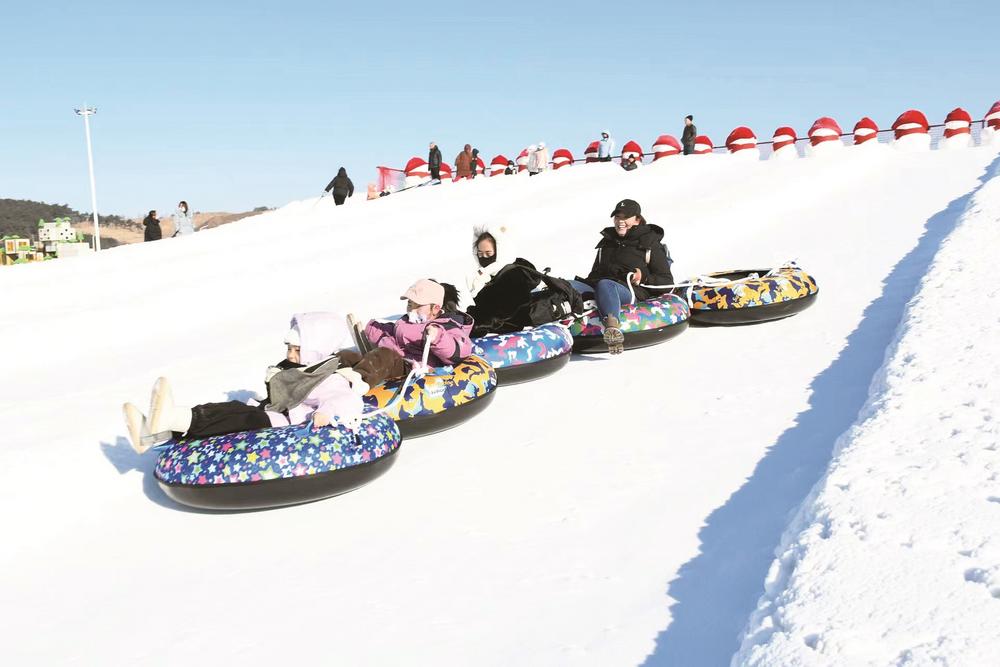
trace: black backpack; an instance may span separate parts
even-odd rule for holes
[[[474,307],[469,308],[469,314],[475,318],[473,337],[480,337],[490,333],[508,333],[562,319],[573,313],[582,313],[584,309],[582,296],[565,280],[540,272],[529,262],[520,258],[506,266],[477,294]],[[544,290],[534,291],[540,281],[546,286]]]
[[[531,327],[552,322],[584,313],[584,306],[583,297],[568,281],[535,271],[539,280],[546,285],[546,289],[531,293],[527,307],[526,317]]]

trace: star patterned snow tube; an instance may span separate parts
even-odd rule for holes
[[[480,357],[472,355],[453,366],[432,369],[431,373],[421,376],[407,386],[399,400],[393,401],[404,382],[396,381],[373,387],[363,398],[369,408],[390,407],[386,414],[395,420],[403,437],[410,438],[437,432],[456,426],[473,417],[486,408],[493,399],[497,383],[496,373],[490,363]]]
[[[787,266],[771,272],[767,269],[718,272],[705,276],[712,279],[722,279],[732,282],[718,283],[713,280],[705,281],[690,288],[691,320],[694,325],[741,325],[776,320],[791,316],[809,307],[815,300],[818,290],[815,279],[796,266]]]
[[[154,472],[157,481],[167,496],[179,503],[197,508],[219,510],[247,510],[271,508],[314,501],[350,491],[363,485],[386,472],[392,465],[401,443],[400,432],[391,418],[378,415],[364,421],[354,432],[340,424],[314,429],[311,423],[227,434],[197,439],[177,439],[163,445]]]
[[[620,328],[624,335],[624,349],[633,349],[658,344],[679,335],[688,327],[689,317],[689,308],[684,299],[673,294],[664,294],[647,300],[623,306],[619,319]],[[608,352],[603,336],[604,329],[599,315],[595,312],[585,320],[576,320],[569,328],[574,340],[573,351],[579,353]]]
[[[492,334],[479,338],[472,339],[474,354],[486,359],[496,371],[498,383],[502,386],[524,382],[547,376],[559,370],[567,364],[573,347],[573,339],[567,328],[557,323],[550,323],[515,332],[504,334]]]

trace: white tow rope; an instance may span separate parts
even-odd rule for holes
[[[783,270],[791,268],[798,268],[796,260],[788,260],[771,269],[762,276],[755,272],[749,274],[743,278],[735,279],[718,278],[713,276],[705,275],[699,276],[687,282],[668,285],[658,285],[640,284],[640,286],[648,289],[667,290],[678,288],[687,288],[686,296],[689,307],[693,307],[693,288],[700,286],[719,286],[747,282],[776,276]],[[626,283],[629,289],[631,297],[630,304],[634,304],[636,300],[633,284],[631,279],[635,272],[630,272],[626,278]]]

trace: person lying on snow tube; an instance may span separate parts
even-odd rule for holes
[[[626,282],[630,273],[636,300],[641,301],[663,293],[668,290],[648,288],[641,285],[672,285],[671,261],[663,241],[664,231],[661,227],[648,223],[642,215],[640,206],[635,200],[625,199],[618,202],[611,213],[615,225],[601,230],[602,238],[596,247],[597,255],[590,274],[585,278],[577,277],[569,283],[581,293],[594,293],[604,329],[604,338],[610,354],[619,354],[623,351],[624,339],[619,320],[622,306],[631,302],[632,295]]]
[[[425,341],[431,341],[428,366],[453,365],[471,353],[472,318],[461,312],[442,312],[444,288],[433,281],[422,279],[409,288],[401,298],[408,300],[407,314],[402,321],[389,323],[370,321],[364,332],[375,348],[363,354],[350,350],[335,351],[334,333],[341,324],[329,320],[337,317],[327,312],[296,316],[286,340],[288,347],[286,358],[267,379],[268,401],[256,407],[237,401],[202,404],[191,408],[174,406],[168,379],[160,377],[154,386],[148,420],[135,405],[127,402],[123,408],[132,446],[141,453],[178,435],[193,439],[228,433],[303,423],[311,418],[315,427],[327,426],[335,420],[347,424],[356,424],[364,410],[361,397],[369,388],[407,375],[408,363],[421,363]],[[303,350],[303,341],[311,345]]]
[[[584,312],[582,296],[565,281],[538,271],[531,262],[519,257],[510,261],[509,240],[506,227],[476,227],[474,231],[473,251],[478,265],[476,271],[468,276],[466,283],[473,302],[467,309],[476,322],[472,334],[475,339],[491,333],[511,333],[525,328],[555,321],[571,314]],[[503,255],[501,248],[508,249]]]
[[[285,336],[286,360],[269,368],[266,377],[267,401],[253,406],[239,401],[200,404],[190,407],[174,405],[170,383],[163,376],[154,383],[148,420],[134,404],[126,403],[123,408],[127,428],[133,448],[139,453],[177,437],[197,439],[237,432],[300,424],[311,419],[314,427],[319,428],[337,422],[350,426],[359,422],[363,412],[362,396],[372,386],[406,374],[407,366],[400,354],[386,348],[379,348],[363,356],[352,350],[335,351],[344,326],[340,318],[330,313],[306,313],[293,316],[291,328]]]

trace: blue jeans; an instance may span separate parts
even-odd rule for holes
[[[596,288],[592,288],[588,284],[574,280],[569,281],[574,288],[582,294],[595,294],[598,310],[602,318],[610,316],[619,319],[622,305],[631,303],[631,292],[625,284],[609,279],[602,279],[596,282]]]

